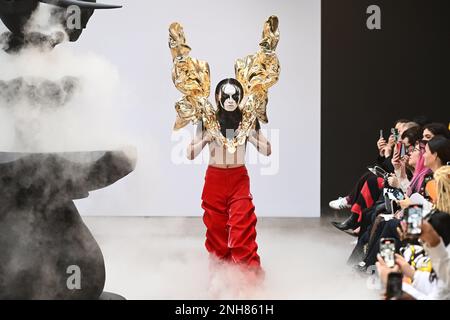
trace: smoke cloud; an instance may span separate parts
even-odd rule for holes
[[[260,287],[250,287],[242,272],[233,266],[225,266],[211,270],[208,255],[204,246],[205,228],[200,218],[87,217],[86,222],[99,242],[103,250],[107,269],[107,278],[105,290],[120,294],[129,299],[297,299],[381,299],[380,290],[374,288],[369,277],[356,274],[345,263],[352,249],[351,238],[344,234],[339,234],[330,227],[320,226],[318,219],[281,219],[261,218],[257,225],[259,252],[265,273],[265,281]]]
[[[49,51],[43,51],[41,47],[29,46],[14,55],[0,50],[0,147],[1,151],[48,152],[75,151],[112,148],[126,144],[127,139],[120,130],[120,112],[127,99],[117,70],[107,59],[92,53],[77,53],[71,46],[60,45]],[[58,19],[51,19],[51,6],[41,5],[31,19],[26,30],[30,32],[37,32],[47,35],[64,31],[61,25],[55,24]]]

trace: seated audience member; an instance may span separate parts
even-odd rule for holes
[[[354,191],[350,197],[352,200],[350,210],[352,214],[348,219],[341,223],[336,222],[332,222],[333,225],[340,230],[344,231],[355,230],[362,224],[368,210],[369,211],[377,204],[377,200],[382,196],[382,192],[385,182],[383,178],[379,177],[374,174],[369,172],[365,177],[364,183],[363,184],[360,178],[361,188]],[[401,138],[406,139],[403,134],[412,130],[417,135],[421,129],[413,122],[408,122],[401,127],[401,130],[407,129],[401,133]],[[392,160],[392,156],[390,156],[391,167],[390,167],[388,172],[393,172],[395,171]],[[396,154],[397,143],[392,153]]]
[[[333,222],[333,225],[340,230],[352,230],[356,229],[361,221],[362,212],[367,208],[370,208],[379,197],[383,186],[383,180],[372,173],[368,171],[360,178],[351,192],[345,197],[340,197],[336,200],[331,201],[328,205],[332,208],[338,210],[350,208],[352,213],[348,219],[341,223]],[[381,136],[377,143],[379,154],[376,164],[389,172],[394,172],[394,169],[391,163],[392,153],[395,144],[395,138],[393,134],[391,134],[387,143]],[[395,130],[396,128],[401,136],[405,130],[407,130],[416,124],[407,120],[398,120],[395,125]]]
[[[396,254],[396,266],[393,268],[388,268],[382,258],[378,256],[377,268],[382,282],[386,285],[388,273],[400,271],[403,275],[403,291],[415,299],[450,299],[450,210],[450,166],[446,165],[441,167],[435,171],[434,176],[436,187],[437,198],[436,203],[436,210],[422,223],[420,239],[424,244],[425,251],[431,260],[432,269],[428,271],[417,270],[417,268],[411,265],[400,255]],[[404,222],[402,222],[402,234],[406,229]]]
[[[423,136],[423,140],[427,141],[431,140],[434,136],[440,135],[445,137],[450,140],[450,135],[449,128],[443,124],[441,123],[431,123],[424,126]]]
[[[412,200],[407,196],[405,200],[399,201],[399,204],[402,208],[393,218],[378,225],[376,235],[372,240],[366,256],[360,266],[366,266],[373,265],[376,260],[376,256],[379,250],[379,240],[382,238],[395,238],[397,251],[400,249],[400,239],[398,235],[397,230],[400,225],[400,220],[403,214],[403,210],[413,204]],[[425,147],[425,152],[423,155],[424,161],[424,165],[434,173],[450,161],[450,140],[442,136],[436,136],[429,141]],[[433,200],[428,191],[436,187],[436,183],[430,175],[424,177],[421,183],[416,186],[419,195],[423,196],[424,201],[435,202],[435,206],[437,203],[437,196]],[[439,208],[437,209],[445,208],[445,206]],[[436,194],[438,192],[432,192]]]
[[[420,147],[421,130],[411,128],[404,132],[402,136],[402,140],[408,151],[407,155],[397,162],[396,158],[392,159],[395,166],[400,166],[400,172],[403,166],[408,173],[406,179],[408,183],[405,187],[409,193],[417,192],[416,188],[420,184],[415,182],[432,171],[425,167],[423,157],[425,150],[424,146]],[[361,227],[361,233],[359,237],[358,242],[353,251],[348,261],[349,264],[354,264],[364,260],[364,257],[368,255],[368,251],[373,247],[373,242],[379,238],[379,234],[382,230],[382,227],[386,222],[383,215],[387,213],[386,202],[385,204],[384,195],[381,195],[377,205],[373,208],[364,212]],[[359,271],[365,271],[366,267],[366,262],[358,264]],[[415,188],[410,188],[410,180],[414,182]],[[390,176],[387,182],[392,181],[394,177]],[[414,176],[409,173],[414,171]]]
[[[351,192],[346,196],[340,197],[336,200],[330,201],[329,205],[332,209],[339,210],[350,208],[356,196],[360,191],[364,183],[367,179],[367,176],[371,174],[369,171],[360,178]],[[387,164],[385,165],[390,166],[390,160],[387,161],[389,158],[393,147],[395,143],[394,136],[392,133],[389,137],[388,142],[382,137],[377,141],[378,153],[377,164],[380,165]],[[404,125],[411,121],[404,119],[399,119],[395,124],[394,128],[398,130],[400,134],[404,132]]]

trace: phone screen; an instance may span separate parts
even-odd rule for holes
[[[394,137],[394,139],[396,143],[398,142],[400,137],[399,136],[399,131],[395,128],[393,128],[392,127],[391,132]]]
[[[388,267],[393,268],[395,265],[395,239],[391,238],[384,238],[380,239],[380,254]]]
[[[406,154],[406,148],[404,144],[402,143],[401,142],[400,152],[400,156],[401,158],[405,156]]]
[[[421,205],[413,205],[405,209],[404,216],[404,220],[406,221],[407,225],[407,235],[414,238],[418,237],[421,233],[421,228],[423,216],[423,209]]]
[[[400,298],[402,295],[402,274],[398,272],[393,272],[388,275],[388,277],[386,289],[386,297],[387,299]]]

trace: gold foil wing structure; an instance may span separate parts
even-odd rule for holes
[[[243,85],[245,93],[248,98],[247,102],[243,107],[243,112],[242,129],[244,130],[248,127],[252,127],[256,118],[263,123],[268,123],[266,108],[268,101],[268,89],[278,81],[280,72],[280,66],[278,58],[275,51],[279,41],[279,31],[278,27],[279,23],[277,16],[270,16],[264,25],[262,39],[260,43],[260,49],[257,53],[248,56],[242,59],[238,59],[235,64],[235,69],[236,79]],[[249,124],[244,122],[251,122]]]
[[[172,23],[169,28],[169,46],[173,60],[172,79],[175,86],[184,96],[176,102],[175,107],[177,114],[177,118],[174,127],[175,130],[182,128],[191,122],[195,123],[202,119],[204,106],[213,107],[207,99],[210,93],[210,70],[207,62],[196,59],[189,56],[191,49],[187,44],[182,26],[178,23]]]
[[[265,22],[259,51],[242,59],[238,59],[235,64],[236,79],[243,85],[245,97],[240,107],[242,112],[242,120],[234,139],[228,139],[222,135],[219,124],[215,115],[215,109],[208,100],[210,93],[210,71],[208,63],[189,56],[191,49],[187,44],[182,26],[178,23],[173,23],[169,29],[169,46],[172,54],[173,62],[172,79],[177,89],[183,93],[183,97],[177,101],[175,106],[177,117],[174,129],[176,130],[184,127],[189,123],[195,123],[201,120],[205,128],[217,142],[225,146],[230,153],[234,153],[239,145],[243,145],[255,125],[256,119],[264,123],[268,122],[266,111],[268,100],[268,89],[278,81],[280,70],[279,62],[275,52],[279,39],[278,20],[277,16],[272,16]]]

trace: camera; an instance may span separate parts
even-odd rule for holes
[[[380,254],[388,267],[393,268],[395,265],[395,239],[393,238],[384,238],[380,239]]]
[[[423,207],[422,205],[414,204],[416,205],[412,205],[404,210],[404,214],[403,219],[406,223],[407,224],[406,237],[410,239],[417,239],[420,235],[422,230],[421,229],[423,217]]]

